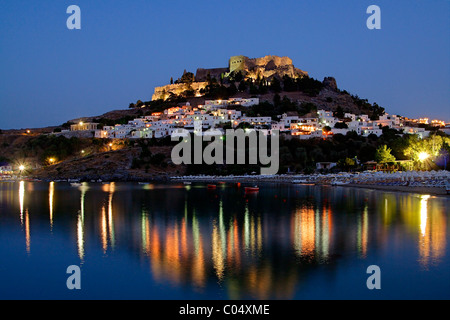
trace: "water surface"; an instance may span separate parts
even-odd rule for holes
[[[254,194],[246,194],[234,184],[219,185],[216,190],[210,190],[202,183],[184,184],[87,183],[75,188],[68,183],[9,182],[0,184],[0,299],[429,299],[450,299],[449,218],[450,198],[444,197],[337,187],[265,184]],[[366,268],[377,264],[381,270],[381,290],[368,290]],[[78,265],[81,269],[81,290],[67,290],[68,265]]]

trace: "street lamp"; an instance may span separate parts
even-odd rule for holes
[[[24,171],[25,167],[24,165],[20,165],[19,168],[19,176],[21,176],[23,171]]]
[[[422,162],[426,160],[428,158],[429,158],[430,155],[428,153],[424,152],[420,152],[418,156],[418,159]]]
[[[425,169],[425,160],[426,160],[431,156],[426,152],[421,152],[418,154],[418,158],[422,165],[421,166],[424,171]]]

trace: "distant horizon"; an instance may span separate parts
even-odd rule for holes
[[[192,3],[177,1],[169,3],[150,3],[144,0],[135,0],[131,4],[82,1],[51,3],[24,0],[3,2],[0,7],[0,107],[2,111],[0,129],[5,130],[59,126],[66,121],[83,117],[95,117],[110,111],[127,109],[131,102],[151,100],[154,87],[168,84],[171,77],[175,80],[180,77],[184,69],[195,73],[196,69],[226,67],[230,56],[243,55],[253,58],[269,55],[286,56],[291,58],[295,67],[308,72],[309,76],[320,81],[325,77],[334,77],[339,88],[383,107],[387,113],[413,118],[439,119],[450,123],[450,36],[449,1],[441,0],[429,3],[418,1],[349,1],[345,3],[323,0],[312,3],[305,1],[287,1],[275,6],[271,1],[248,2],[230,1],[226,3],[213,3],[202,0]],[[69,30],[66,26],[67,6],[77,4],[81,9],[81,30]],[[370,30],[366,27],[367,7],[376,3],[381,9],[381,30]]]

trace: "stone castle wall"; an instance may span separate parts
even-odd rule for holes
[[[208,73],[209,73],[211,78],[214,78],[219,81],[221,74],[225,74],[228,73],[228,68],[216,68],[208,69],[198,68],[195,76],[196,81],[206,81]]]
[[[196,95],[200,95],[199,91],[207,86],[206,78],[207,79],[208,72],[212,78],[219,80],[222,74],[227,75],[231,72],[236,71],[242,71],[245,77],[255,79],[259,76],[268,79],[275,77],[281,78],[286,75],[293,78],[308,76],[307,72],[294,67],[292,60],[288,57],[282,57],[270,55],[259,58],[253,58],[251,59],[242,55],[230,57],[228,68],[215,68],[207,69],[199,68],[196,73],[195,80],[191,85]],[[152,100],[163,99],[167,99],[171,93],[178,95],[187,90],[187,85],[183,83],[179,84],[174,84],[158,87],[155,88]]]
[[[246,60],[248,60],[248,58],[242,55],[238,55],[240,56],[232,56],[229,60],[229,71],[230,73],[236,70],[240,71],[241,70],[245,70],[246,68]]]

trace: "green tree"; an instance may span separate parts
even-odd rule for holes
[[[195,82],[195,77],[193,73],[184,71],[183,75],[182,76],[179,81],[180,83],[184,83],[191,84],[193,82]]]
[[[240,81],[240,82],[238,86],[238,90],[241,92],[242,92],[246,91],[247,87],[247,82],[244,80]]]
[[[334,116],[340,119],[344,118],[345,113],[342,107],[340,106],[339,105],[336,109],[335,113],[334,111]]]
[[[297,84],[294,79],[293,79],[287,75],[286,74],[283,78],[283,83],[284,91],[290,92],[299,90]]]
[[[348,125],[344,122],[337,122],[334,127],[338,129],[347,129],[348,127]]]
[[[281,98],[279,94],[277,92],[274,96],[273,101],[275,107],[279,106],[280,102],[281,102]]]
[[[136,103],[135,107],[138,108],[142,107],[144,104],[141,100],[138,100]]]
[[[378,163],[382,163],[382,164],[386,163],[390,163],[395,162],[396,159],[395,158],[391,153],[392,150],[385,145],[383,145],[378,148],[375,154],[375,159]]]
[[[282,91],[281,85],[279,80],[275,77],[274,77],[271,82],[270,88],[272,92],[278,93]]]

